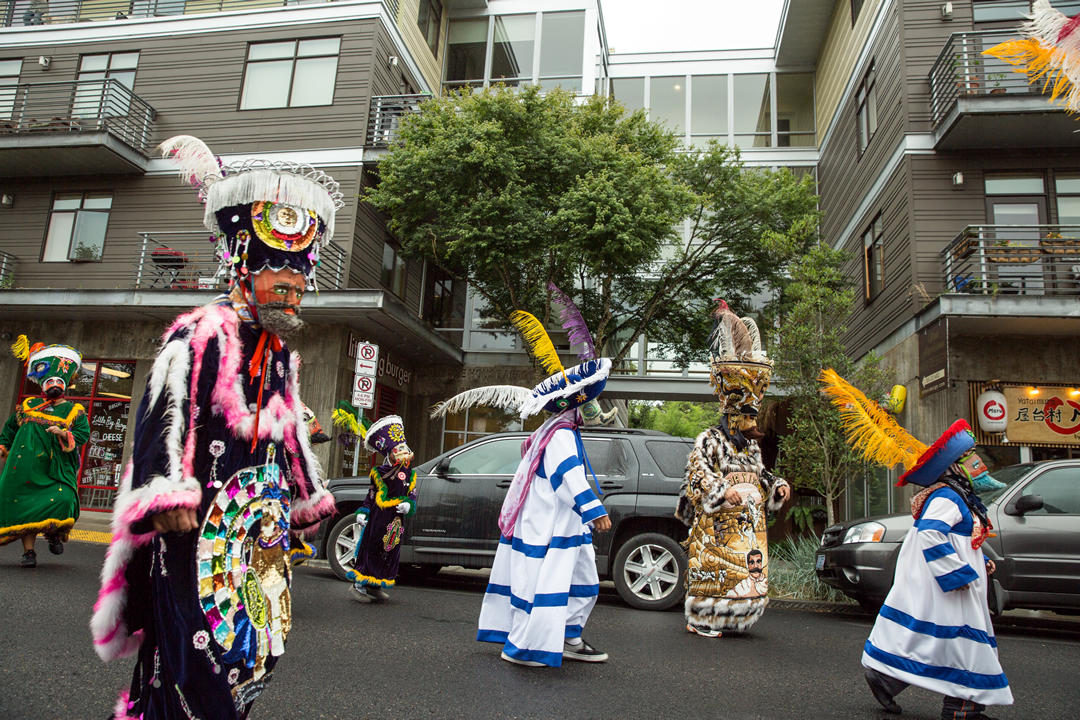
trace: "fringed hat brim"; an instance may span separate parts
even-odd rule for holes
[[[519,416],[523,419],[535,414],[552,403],[584,392],[586,398],[580,402],[573,402],[564,407],[548,408],[553,411],[569,409],[596,397],[606,382],[611,370],[611,361],[607,357],[587,361],[552,375],[537,385],[532,391],[531,396],[522,403]]]
[[[336,208],[334,200],[323,185],[303,176],[267,169],[254,169],[227,176],[208,186],[204,223],[212,232],[220,231],[215,213],[225,208],[262,201],[286,204],[314,211],[325,224],[324,243],[330,242],[333,236]]]

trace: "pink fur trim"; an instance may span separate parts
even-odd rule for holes
[[[294,503],[290,516],[291,522],[301,526],[309,525],[316,521],[333,513],[336,507],[333,495],[321,487],[318,492],[310,498]]]
[[[129,690],[125,689],[120,693],[114,706],[114,713],[113,720],[143,720],[143,714],[132,715],[128,712],[135,706],[130,700]]]

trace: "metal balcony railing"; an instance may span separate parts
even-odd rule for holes
[[[1025,74],[1015,72],[1012,66],[993,57],[981,54],[985,50],[1014,37],[1016,32],[997,30],[993,31],[963,32],[953,33],[939,55],[929,73],[932,124],[936,128],[949,114],[958,99],[982,96],[1015,95],[1041,95],[1041,83],[1029,84]]]
[[[429,98],[428,94],[413,94],[415,95],[376,96],[371,99],[366,139],[366,146],[373,148],[387,148],[396,141],[401,121],[404,116],[417,111],[421,102]]]
[[[941,253],[945,272],[944,285],[947,293],[996,295],[1007,294],[1059,296],[1064,295],[1080,295],[1080,225],[976,225],[966,227]]]
[[[135,267],[132,288],[139,290],[227,290],[228,279],[219,262],[216,243],[208,242],[206,231],[174,232],[140,232],[141,246]],[[316,284],[322,290],[343,289],[347,279],[346,251],[332,242],[324,246],[320,254],[320,263],[316,270]]]
[[[12,255],[4,251],[0,251],[0,289],[9,289],[15,287],[15,280],[16,258]]]
[[[273,8],[327,2],[332,0],[0,0],[0,26],[30,26],[73,23],[198,14],[266,8]],[[398,2],[394,0],[382,0],[395,18]]]
[[[86,81],[29,83],[0,88],[0,109],[5,103],[10,109],[10,113],[0,113],[0,131],[0,135],[21,134],[72,133],[91,131],[106,131],[146,156],[150,145],[156,111],[122,82],[112,79]]]

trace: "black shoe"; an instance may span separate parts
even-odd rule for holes
[[[390,595],[385,590],[380,587],[373,587],[370,591],[373,595],[377,601],[386,601],[390,599]]]
[[[50,552],[55,555],[61,555],[64,551],[64,547],[62,542],[58,536],[50,536],[48,539],[48,547]]]
[[[866,669],[864,675],[873,695],[877,701],[888,713],[897,714],[901,714],[901,708],[895,701],[876,672],[870,669]]]
[[[20,563],[21,567],[29,568],[33,568],[37,566],[36,557],[36,552],[32,549],[24,552]]]
[[[608,661],[608,654],[595,649],[586,642],[583,641],[575,646],[564,642],[563,658],[571,660],[599,663]]]

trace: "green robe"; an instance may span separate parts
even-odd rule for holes
[[[65,540],[79,513],[79,504],[76,479],[80,460],[79,448],[89,439],[90,428],[84,407],[67,399],[52,404],[42,398],[25,399],[0,432],[0,446],[7,448],[8,454],[0,479],[0,545],[11,542],[28,533],[56,534]],[[75,446],[66,452],[60,436],[47,431],[50,425],[70,430]]]

